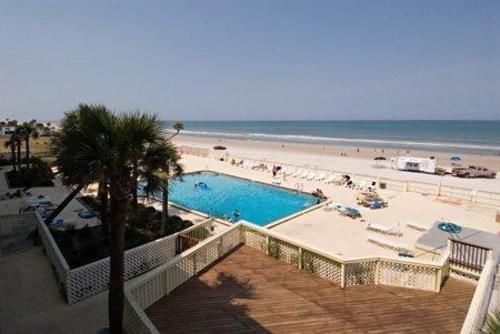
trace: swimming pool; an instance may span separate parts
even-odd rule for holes
[[[293,191],[249,180],[212,172],[186,173],[181,180],[174,180],[171,184],[169,195],[169,200],[184,207],[205,213],[214,217],[236,220],[242,219],[258,225],[263,226],[317,204],[317,198],[312,195]]]

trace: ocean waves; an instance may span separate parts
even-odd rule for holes
[[[202,131],[185,130],[181,132],[187,135],[238,139],[251,140],[257,140],[281,142],[311,143],[320,144],[334,144],[354,146],[386,147],[403,148],[413,148],[441,150],[448,150],[464,152],[490,152],[500,153],[500,145],[492,145],[486,144],[437,141],[400,140],[373,138],[357,138],[318,136],[311,135],[291,134],[248,133],[227,132],[213,131]]]

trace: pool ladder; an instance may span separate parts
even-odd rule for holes
[[[298,191],[301,190],[299,191],[303,190],[304,186],[304,184],[300,182],[298,182],[296,183],[294,188]]]

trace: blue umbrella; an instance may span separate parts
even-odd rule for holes
[[[452,161],[460,161],[462,160],[461,157],[457,156],[451,156],[450,159]]]

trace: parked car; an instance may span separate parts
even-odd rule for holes
[[[452,170],[452,174],[458,177],[471,178],[476,178],[480,177],[489,178],[495,178],[496,176],[496,172],[480,166],[470,166],[467,168],[460,167],[454,168]]]

